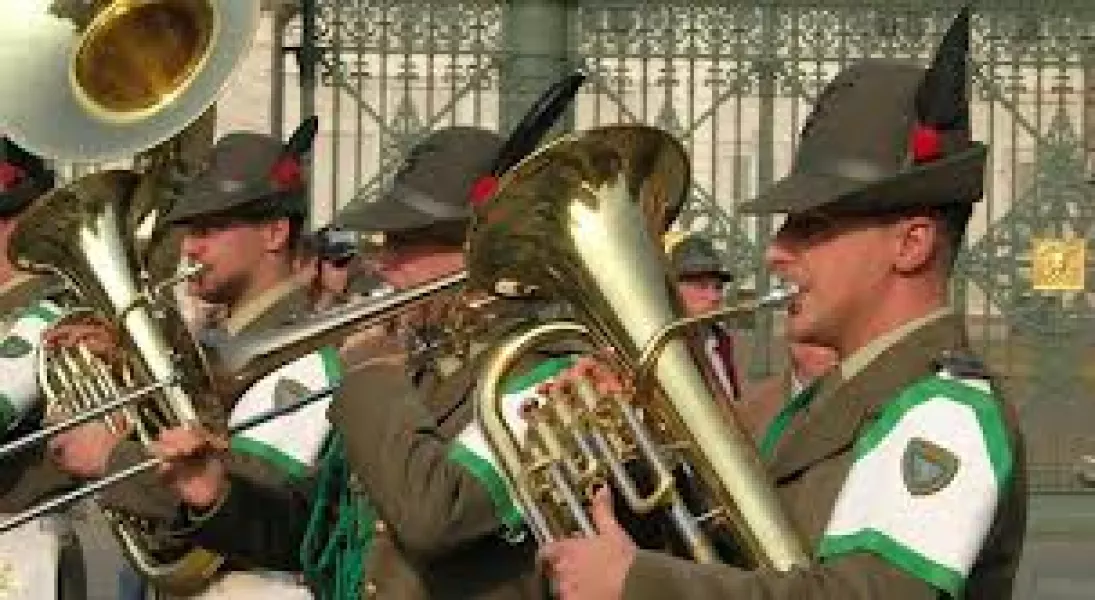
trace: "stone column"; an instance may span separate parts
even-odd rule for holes
[[[501,69],[500,86],[500,130],[504,135],[508,134],[540,95],[568,71],[569,61],[568,0],[513,0],[507,3],[504,19],[505,53]],[[555,131],[571,130],[573,124],[573,109],[557,122]]]

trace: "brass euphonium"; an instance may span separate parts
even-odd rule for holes
[[[468,255],[471,285],[493,290],[497,281],[515,281],[549,299],[561,301],[573,309],[578,319],[534,324],[513,332],[486,352],[474,399],[479,423],[523,509],[527,523],[540,542],[594,529],[583,505],[595,485],[611,481],[634,514],[667,514],[694,560],[705,562],[720,560],[714,540],[730,532],[752,563],[782,570],[807,563],[806,547],[785,513],[750,437],[733,417],[720,410],[712,382],[685,339],[663,335],[679,320],[683,308],[656,235],[668,204],[685,193],[689,183],[688,161],[682,146],[666,133],[646,126],[613,126],[559,139],[534,153],[502,178],[496,195],[483,207],[470,235]],[[540,345],[579,336],[608,351],[619,373],[635,383],[635,398],[601,397],[579,384],[575,400],[552,396],[541,405],[524,407],[527,436],[515,430],[503,414],[501,383],[521,357]],[[681,488],[681,472],[691,472],[699,485],[702,506],[692,505]],[[639,484],[628,475],[635,462],[654,476],[652,485]]]
[[[14,14],[0,21],[0,125],[4,134],[24,148],[53,160],[99,162],[131,158],[156,165],[150,172],[108,171],[93,174],[37,199],[21,220],[8,252],[16,263],[30,270],[55,274],[66,283],[72,316],[91,315],[115,324],[121,336],[118,364],[107,365],[82,348],[43,352],[39,375],[50,413],[79,412],[114,401],[120,391],[145,390],[150,397],[121,411],[123,424],[112,418],[107,424],[124,426],[146,442],[161,428],[196,421],[201,411],[200,397],[213,391],[201,353],[189,335],[169,293],[176,274],[159,272],[176,266],[155,217],[168,211],[167,201],[155,188],[171,150],[209,109],[249,49],[258,26],[260,0],[43,0],[16,4]],[[128,560],[157,588],[176,594],[201,589],[223,561],[221,557],[200,549],[154,547],[139,521],[104,510]]]
[[[82,346],[42,350],[38,376],[50,415],[73,416],[117,398],[122,393],[150,384],[155,387],[139,402],[120,410],[124,418],[107,420],[109,426],[131,430],[143,443],[152,440],[160,429],[195,422],[203,412],[198,397],[210,398],[213,390],[203,357],[173,305],[160,296],[170,288],[147,286],[140,274],[147,274],[132,242],[135,236],[126,226],[129,203],[140,177],[128,171],[107,171],[90,176],[38,199],[24,214],[8,251],[23,269],[53,273],[65,281],[66,305],[73,308],[58,324],[87,315],[107,320],[119,330],[118,362],[110,365]],[[191,592],[201,588],[223,563],[221,557],[200,549],[154,547],[147,542],[142,522],[106,508],[102,509],[127,558],[156,588],[177,593]]]

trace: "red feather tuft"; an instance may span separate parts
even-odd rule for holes
[[[913,130],[910,137],[911,152],[914,163],[920,163],[929,162],[938,159],[942,154],[942,140],[939,131],[929,126],[918,124]]]
[[[469,196],[469,201],[472,206],[476,208],[480,207],[488,201],[498,189],[498,179],[490,174],[479,178],[471,186]]]
[[[300,163],[294,155],[285,155],[277,161],[271,169],[270,176],[276,188],[283,190],[295,189],[302,186],[302,171]]]
[[[26,171],[20,167],[9,162],[0,162],[0,191],[6,191],[16,187],[18,183],[24,179],[26,175]]]

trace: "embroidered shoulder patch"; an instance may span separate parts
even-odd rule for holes
[[[960,462],[957,456],[946,449],[922,438],[912,438],[905,449],[902,460],[902,476],[906,487],[913,496],[924,496],[936,493],[947,487],[953,480],[958,470]]]
[[[32,344],[25,339],[17,335],[10,335],[0,342],[0,358],[10,359],[24,357],[33,350]]]
[[[311,393],[309,388],[297,380],[284,377],[277,382],[275,388],[273,402],[275,408],[280,409],[289,406],[310,395]]]

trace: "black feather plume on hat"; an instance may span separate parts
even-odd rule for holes
[[[306,155],[311,151],[318,129],[319,118],[314,115],[303,120],[294,131],[284,146],[285,153],[292,154],[299,157]]]
[[[963,7],[945,34],[934,58],[915,97],[917,115],[921,123],[942,131],[969,130],[969,115],[967,93],[967,64],[970,42],[970,9],[968,5]]]
[[[303,120],[284,145],[281,157],[273,165],[270,172],[270,176],[274,183],[275,187],[281,190],[298,189],[304,187],[303,170],[301,163],[302,158],[311,151],[318,128],[318,117],[314,115]]]
[[[503,144],[489,174],[499,176],[522,160],[538,146],[542,139],[570,104],[589,75],[583,70],[579,69],[555,83],[537,100],[517,125]]]

